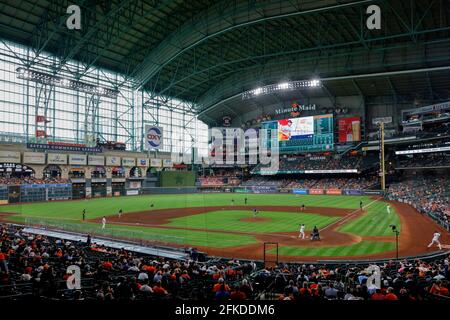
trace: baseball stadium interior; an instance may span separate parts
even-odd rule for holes
[[[0,5],[0,303],[36,299],[58,301],[265,301],[392,300],[409,301],[450,301],[450,1],[246,0],[88,0],[1,0]]]

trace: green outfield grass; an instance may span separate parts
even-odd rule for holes
[[[279,254],[287,256],[309,256],[330,257],[357,256],[371,254],[375,254],[385,252],[393,251],[395,248],[395,242],[384,242],[366,241],[362,241],[353,245],[345,246],[323,247],[291,247],[287,246],[279,248]],[[271,253],[275,253],[275,249],[273,249],[268,252]]]
[[[115,215],[121,207],[125,213],[132,212],[150,210],[150,204],[154,203],[154,209],[217,206],[226,206],[231,205],[231,200],[235,199],[235,205],[244,205],[244,199],[248,198],[248,207],[270,205],[301,206],[303,203],[308,206],[354,209],[358,208],[360,199],[365,203],[371,202],[370,197],[346,196],[315,196],[305,195],[299,196],[291,194],[235,194],[221,193],[219,194],[191,194],[169,195],[157,195],[135,196],[111,198],[101,198],[86,200],[35,203],[27,204],[0,206],[0,212],[16,213],[28,216],[51,217],[63,217],[67,219],[73,219],[80,220],[82,210],[86,208],[87,214],[87,218],[96,218],[105,215]]]
[[[40,219],[36,218],[31,221],[33,225],[39,225],[44,224],[48,227],[61,229],[69,231],[95,234],[100,236],[120,238],[131,240],[151,240],[169,244],[200,246],[220,248],[233,247],[241,245],[253,244],[258,241],[252,235],[242,235],[236,234],[232,235],[225,233],[198,231],[186,230],[168,229],[145,227],[108,224],[106,229],[101,229],[101,225],[97,223],[87,222],[81,222],[79,223],[71,221],[54,219]],[[20,216],[14,216],[9,219],[13,222],[21,223],[25,222],[26,217]]]
[[[296,232],[300,223],[305,223],[309,231],[314,224],[322,228],[341,218],[308,213],[307,206],[352,209],[358,210],[360,200],[367,206],[367,213],[355,220],[344,224],[338,231],[364,236],[392,236],[389,224],[400,226],[399,218],[393,207],[389,216],[386,211],[386,204],[382,202],[375,202],[370,197],[360,196],[311,196],[287,194],[214,194],[151,195],[58,202],[37,203],[0,206],[0,212],[15,213],[9,220],[16,222],[24,222],[26,218],[61,227],[66,230],[135,239],[151,240],[184,245],[224,248],[253,244],[259,242],[253,235],[225,233],[231,231],[268,234],[278,232]],[[125,226],[108,224],[106,230],[101,230],[99,224],[88,222],[81,223],[81,213],[84,208],[87,212],[87,219],[97,218],[106,215],[116,215],[120,208],[126,213],[151,210],[150,204],[154,204],[154,209],[219,206],[225,208],[206,213],[171,219],[166,226],[183,228],[198,229],[194,230],[169,229],[139,226]],[[280,254],[290,256],[352,256],[377,253],[393,250],[393,244],[389,242],[363,241],[354,245],[329,247],[280,247]],[[291,206],[299,208],[302,204],[306,204],[306,212],[286,212],[260,211],[259,217],[271,218],[271,221],[247,222],[240,219],[252,217],[252,206]],[[248,199],[247,206],[248,210],[233,210],[229,207],[233,198],[235,205],[244,205],[244,198]]]
[[[400,219],[392,205],[391,208],[391,214],[387,213],[385,202],[374,202],[368,207],[367,212],[362,216],[345,224],[341,228],[337,229],[342,232],[350,233],[362,236],[392,236],[393,232],[389,226],[393,224],[397,226],[401,232],[401,226]]]
[[[259,211],[258,217],[271,219],[270,221],[248,222],[239,220],[253,217],[251,210],[246,211],[238,210],[221,210],[211,212],[172,219],[168,226],[172,226],[188,228],[203,228],[207,230],[229,230],[243,232],[260,233],[289,232],[298,231],[299,224],[303,223],[311,228],[316,225],[319,229],[339,219],[339,217],[332,217],[315,214],[290,212],[281,212]]]

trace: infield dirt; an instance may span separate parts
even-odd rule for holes
[[[231,258],[262,260],[263,256],[263,242],[278,242],[279,246],[318,247],[327,247],[352,245],[362,241],[371,241],[394,242],[396,237],[362,237],[352,234],[337,231],[341,224],[335,222],[330,228],[324,228],[320,235],[321,241],[311,241],[307,239],[302,240],[298,238],[298,232],[254,233],[224,230],[214,230],[208,229],[207,232],[211,232],[248,235],[253,235],[259,242],[254,244],[223,248],[205,247],[197,246],[198,249],[206,252],[212,256],[219,256]],[[205,231],[204,229],[186,228],[167,226],[171,219],[221,210],[249,210],[249,217],[241,219],[241,221],[258,223],[271,220],[270,218],[258,217],[252,217],[252,210],[265,211],[302,212],[299,208],[288,206],[219,206],[217,207],[200,207],[172,209],[160,209],[124,214],[120,218],[116,216],[108,216],[108,223],[120,225],[140,226],[156,228],[198,231]],[[390,201],[395,208],[400,217],[402,225],[402,231],[399,238],[399,256],[414,256],[434,252],[435,248],[428,249],[427,246],[435,230],[440,230],[442,243],[450,243],[450,237],[447,231],[438,225],[428,217],[420,214],[410,206],[406,204]],[[344,209],[317,207],[307,207],[304,212],[329,216],[342,217],[338,221],[344,220],[348,222],[364,214],[365,210]],[[302,257],[280,256],[280,261],[292,261],[305,260],[309,261],[326,260],[350,260],[373,259],[392,258],[396,253],[391,251],[375,254],[346,257]],[[93,219],[92,222],[100,222],[100,219]],[[310,234],[310,230],[306,230],[306,235]],[[180,245],[172,245],[178,247],[184,247]]]

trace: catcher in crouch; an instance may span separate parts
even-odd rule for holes
[[[311,234],[311,241],[316,240],[320,240],[320,234],[318,229],[317,226],[314,226],[313,230]]]

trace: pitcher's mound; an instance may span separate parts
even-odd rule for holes
[[[271,218],[263,217],[249,217],[245,218],[241,218],[240,221],[245,222],[267,222],[272,220]]]

